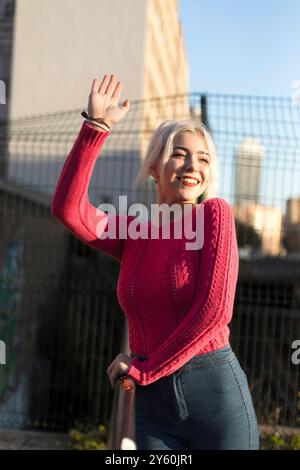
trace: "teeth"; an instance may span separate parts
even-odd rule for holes
[[[185,178],[182,178],[180,179],[189,183],[195,184],[199,183],[195,180],[190,178],[183,177]]]

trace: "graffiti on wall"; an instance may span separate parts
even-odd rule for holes
[[[17,384],[16,369],[16,363],[19,341],[17,330],[17,322],[20,315],[22,288],[23,281],[22,277],[21,262],[23,251],[23,242],[19,240],[11,240],[7,243],[3,253],[4,257],[0,271],[0,339],[6,344],[6,365],[0,368],[0,399],[4,398],[6,393],[15,389]]]

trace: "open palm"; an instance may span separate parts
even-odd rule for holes
[[[121,120],[128,112],[130,108],[130,102],[128,99],[124,101],[120,108],[118,104],[123,86],[122,82],[117,80],[117,78],[113,75],[105,75],[100,85],[98,79],[94,79],[89,97],[88,106],[88,115],[97,118],[103,118],[106,123],[110,126],[115,124]]]

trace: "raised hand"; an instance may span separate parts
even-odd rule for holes
[[[104,76],[100,85],[98,79],[94,79],[88,102],[88,115],[97,118],[104,118],[104,120],[110,127],[119,122],[128,112],[130,108],[130,100],[125,100],[120,108],[118,105],[119,100],[123,86],[122,82],[117,80],[116,75],[104,75]]]

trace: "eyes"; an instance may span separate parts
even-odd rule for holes
[[[199,155],[199,160],[203,161],[208,164],[209,164],[209,158],[204,155],[200,156]],[[171,154],[175,157],[180,157],[184,158],[188,155],[187,154],[183,155],[184,154],[175,153]]]

